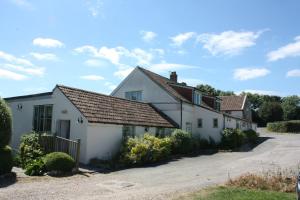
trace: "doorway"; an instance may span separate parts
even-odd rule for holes
[[[57,131],[57,136],[62,137],[68,139],[70,139],[70,120],[58,120]]]

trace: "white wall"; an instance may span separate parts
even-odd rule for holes
[[[231,115],[239,118],[243,118],[243,111],[231,111]]]

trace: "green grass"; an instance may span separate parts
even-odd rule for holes
[[[194,194],[187,198],[183,198],[185,199],[198,200],[293,200],[297,199],[295,193],[287,193],[268,191],[256,190],[231,187],[219,187],[215,188],[204,190]]]

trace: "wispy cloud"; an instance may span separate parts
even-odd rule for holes
[[[85,61],[84,64],[91,67],[98,67],[105,66],[105,62],[101,60],[95,59],[89,59]]]
[[[188,69],[197,68],[197,66],[188,65],[175,63],[168,63],[164,61],[163,62],[156,64],[151,65],[151,70],[158,73],[171,71],[176,70]]]
[[[184,33],[181,33],[177,35],[170,38],[172,42],[172,45],[175,46],[179,47],[181,46],[187,41],[191,39],[196,36],[196,33],[194,32],[188,32]]]
[[[113,90],[118,86],[110,82],[105,82],[105,84],[103,84],[111,90]]]
[[[79,78],[86,80],[95,81],[104,80],[104,77],[97,75],[84,75],[86,76],[82,76]]]
[[[128,76],[134,69],[133,67],[130,67],[126,69],[120,69],[115,72],[114,71],[114,76],[118,77],[118,78],[122,79]]]
[[[197,38],[197,41],[202,44],[203,44],[203,48],[207,49],[212,55],[228,55],[230,56],[239,54],[246,48],[252,47],[256,44],[256,40],[259,38],[262,33],[266,31],[267,30],[262,30],[257,32],[249,31],[240,31],[238,32],[230,30],[231,31],[226,31],[219,34],[209,33],[200,34]]]
[[[300,69],[293,69],[295,70],[291,70],[287,72],[286,76],[289,77],[300,77]]]
[[[33,45],[41,47],[50,48],[59,48],[64,47],[64,44],[60,41],[55,39],[49,38],[42,38],[38,37],[40,38],[35,38],[33,41]]]
[[[142,39],[146,42],[150,42],[154,40],[154,38],[158,35],[154,32],[150,31],[140,31],[140,33],[142,37]]]
[[[55,54],[47,53],[43,53],[31,52],[30,55],[36,59],[39,60],[53,61],[57,61],[58,59],[58,58]]]
[[[29,66],[33,66],[33,64],[28,60],[22,58],[18,58],[15,56],[11,54],[6,53],[2,51],[0,51],[0,59],[5,60],[7,62],[13,63],[16,64]]]
[[[238,95],[241,94],[243,92],[255,94],[266,95],[279,95],[281,94],[275,91],[267,90],[250,89],[245,89],[247,90],[241,90],[243,91],[234,92]]]
[[[43,76],[45,72],[45,68],[39,67],[26,67],[18,65],[8,64],[0,64],[0,68],[1,67],[9,69],[13,69],[13,70],[25,73],[29,75],[36,76]]]
[[[18,73],[13,72],[8,70],[2,69],[0,67],[0,78],[3,79],[8,79],[17,81],[24,80],[27,78],[26,76]]]
[[[264,68],[239,68],[234,70],[234,79],[240,80],[242,81],[256,78],[265,76],[269,74],[271,72],[268,69]]]
[[[180,76],[178,82],[183,82],[188,83],[186,84],[190,86],[194,86],[194,87],[200,84],[205,84],[205,81],[201,80],[202,79],[190,78],[180,78]]]
[[[291,43],[288,44],[274,51],[269,52],[267,55],[269,61],[275,61],[286,58],[291,57],[295,57],[300,56],[300,36],[298,36],[294,38],[295,42]]]
[[[99,14],[103,16],[103,9],[102,9],[104,4],[102,0],[86,0],[86,4],[88,9],[90,13],[93,17],[98,17],[99,15]]]

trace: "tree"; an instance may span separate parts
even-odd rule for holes
[[[11,138],[12,126],[12,118],[11,113],[9,108],[3,99],[0,98],[0,148],[3,147],[4,147],[9,144]]]
[[[226,91],[218,90],[211,86],[206,84],[205,85],[203,84],[199,84],[201,85],[197,85],[196,88],[197,88],[202,92],[209,95],[214,96],[226,96],[235,95],[233,91]]]
[[[283,116],[283,119],[286,120],[291,120],[300,119],[300,98],[298,96],[294,95],[292,96],[284,97],[282,101]]]
[[[271,102],[265,101],[260,107],[258,111],[258,113],[259,117],[263,120],[264,124],[264,125],[269,122],[280,121],[282,120],[283,114],[283,110],[280,103],[276,102]]]

